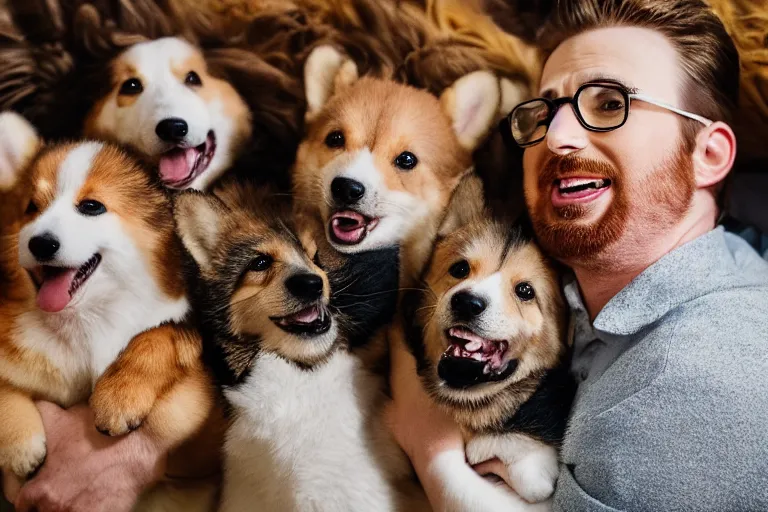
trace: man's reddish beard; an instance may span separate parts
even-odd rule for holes
[[[562,156],[554,155],[548,160],[537,180],[539,194],[537,203],[528,205],[533,226],[540,244],[547,253],[558,260],[569,263],[577,262],[582,265],[588,264],[595,259],[609,246],[620,240],[626,229],[629,217],[638,213],[650,213],[651,221],[661,230],[677,222],[686,213],[695,190],[695,181],[690,157],[681,146],[672,160],[651,173],[635,186],[621,179],[618,171],[608,164],[571,155]],[[613,199],[602,217],[590,224],[578,223],[579,219],[589,212],[590,206],[572,205],[556,208],[551,203],[552,186],[557,178],[576,176],[610,179]],[[643,202],[651,207],[642,207]]]

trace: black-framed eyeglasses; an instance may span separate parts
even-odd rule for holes
[[[707,126],[713,122],[703,117],[677,108],[668,104],[640,94],[629,93],[619,85],[596,83],[587,83],[580,86],[573,96],[554,99],[538,98],[526,101],[516,106],[505,119],[503,129],[517,145],[524,148],[541,142],[545,137],[551,122],[562,105],[571,104],[580,123],[587,130],[598,132],[612,131],[624,125],[629,116],[631,100],[640,100],[656,105],[700,122]]]

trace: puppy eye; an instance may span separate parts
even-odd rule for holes
[[[38,212],[39,211],[37,205],[33,202],[35,201],[30,201],[25,211],[25,215],[30,215]]]
[[[190,71],[186,76],[185,80],[185,84],[192,86],[201,86],[202,82],[198,74],[194,71]]]
[[[250,271],[261,272],[266,270],[270,268],[271,264],[273,263],[273,259],[268,255],[259,255],[252,260],[249,264],[248,269]]]
[[[533,288],[528,282],[523,282],[516,285],[515,290],[516,295],[523,301],[527,301],[531,300],[535,297],[535,293]]]
[[[402,153],[395,158],[394,163],[399,169],[404,170],[411,170],[417,165],[418,161],[417,157],[412,153],[407,151]]]
[[[325,140],[325,144],[330,148],[340,148],[344,147],[345,143],[345,138],[343,132],[339,130],[335,130],[328,134]]]
[[[449,268],[449,272],[451,276],[458,279],[462,279],[468,276],[470,272],[470,267],[469,263],[465,260],[460,261],[455,263]]]
[[[141,81],[137,78],[131,78],[123,82],[119,91],[119,95],[137,95],[143,92],[143,87]]]
[[[97,216],[107,212],[106,207],[101,203],[97,201],[87,199],[80,202],[77,206],[77,210],[82,214],[88,216]]]

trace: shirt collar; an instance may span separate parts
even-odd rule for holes
[[[722,279],[736,270],[735,260],[727,245],[723,227],[717,228],[671,251],[646,269],[610,300],[597,316],[593,325],[595,330],[616,335],[630,335],[653,323],[678,306],[706,294],[734,283]],[[570,278],[564,288],[565,297],[575,315],[589,317],[585,307],[575,278]]]

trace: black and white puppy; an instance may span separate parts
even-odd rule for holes
[[[182,192],[175,203],[175,215],[181,238],[199,267],[192,300],[202,320],[201,327],[206,343],[206,355],[220,381],[232,417],[224,447],[225,473],[220,510],[319,511],[354,510],[377,511],[430,510],[420,488],[416,483],[408,459],[395,443],[381,418],[386,390],[385,370],[378,374],[370,362],[382,359],[370,342],[372,334],[391,321],[397,300],[398,252],[396,248],[342,255],[326,244],[322,225],[312,226],[299,221],[287,200],[236,185],[213,196],[192,191]]]

